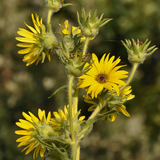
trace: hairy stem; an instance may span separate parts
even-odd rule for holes
[[[129,76],[126,82],[126,85],[120,88],[120,91],[124,89],[128,84],[129,86],[129,84],[132,80],[138,67],[139,63],[133,63],[133,66]]]
[[[78,110],[78,100],[79,92],[79,88],[77,88],[74,95],[73,100],[73,110],[74,114],[76,114]]]
[[[88,45],[89,43],[90,38],[88,37],[87,36],[85,42],[82,55],[84,56],[86,54]]]
[[[72,141],[75,141],[74,133],[73,124],[73,112],[72,109],[73,111],[72,97],[73,99],[72,94],[72,88],[74,77],[73,75],[69,75],[69,79],[68,90],[69,104],[69,114],[70,126],[70,130]]]
[[[112,97],[114,95],[112,95],[110,96],[104,100],[103,99],[99,99],[100,101],[96,108],[89,118],[88,120],[94,118],[101,110],[107,103]]]
[[[50,8],[48,11],[47,22],[47,24],[50,24],[51,19],[53,12]]]
[[[77,90],[73,99],[72,93],[73,95],[73,91],[72,89],[74,77],[73,75],[69,75],[68,93],[69,101],[69,114],[70,128],[70,132],[73,143],[71,146],[72,148],[72,155],[71,160],[79,160],[80,155],[79,157],[78,153],[79,155],[79,150],[80,148],[79,143],[76,138],[74,125],[73,124],[73,117],[74,117],[73,113],[75,114],[77,112],[78,98],[78,92]]]

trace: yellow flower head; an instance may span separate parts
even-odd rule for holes
[[[115,56],[112,56],[109,60],[109,53],[108,55],[104,54],[99,63],[97,56],[94,54],[92,54],[92,58],[91,62],[92,64],[90,70],[83,75],[78,78],[82,80],[78,83],[78,87],[81,88],[86,88],[87,86],[87,94],[91,94],[91,97],[94,98],[94,97],[97,98],[97,95],[104,89],[106,89],[110,91],[115,90],[118,96],[119,94],[119,90],[118,85],[125,85],[125,83],[122,79],[129,77],[127,76],[128,72],[123,70],[118,70],[124,65],[116,66],[120,61],[120,58],[118,58],[114,61]],[[105,55],[106,57],[105,59]]]
[[[126,106],[122,104],[129,100],[133,99],[133,98],[136,96],[131,94],[132,91],[131,86],[128,86],[126,87],[121,91],[120,92],[121,101],[122,105],[118,106],[117,106],[114,108],[112,109],[115,109],[119,112],[123,113],[125,116],[130,117],[130,114],[127,112],[126,107]],[[110,122],[111,122],[115,121],[117,114],[116,112],[114,113],[110,116],[108,118]]]
[[[39,16],[36,14],[34,19],[34,15],[32,13],[31,17],[35,28],[34,28],[30,26],[25,23],[25,24],[30,30],[29,32],[28,30],[21,28],[20,27],[18,32],[17,32],[21,37],[16,37],[16,40],[20,41],[22,43],[18,43],[17,46],[25,48],[18,51],[18,54],[26,54],[23,59],[23,61],[27,63],[26,66],[28,66],[35,62],[36,62],[36,66],[38,64],[41,59],[43,64],[43,62],[44,62],[46,55],[49,61],[51,60],[50,53],[48,52],[52,51],[49,49],[52,49],[53,45],[56,41],[56,39],[53,35],[52,33],[46,33],[45,28],[46,27],[42,24],[42,20],[43,19],[39,20]]]
[[[102,114],[107,112],[108,111],[115,110],[118,111],[114,113],[109,116],[108,117],[109,121],[111,122],[115,121],[117,114],[117,112],[120,112],[124,114],[125,116],[130,117],[130,114],[127,112],[126,107],[123,103],[124,103],[129,100],[133,99],[136,96],[131,94],[132,91],[131,86],[129,86],[125,87],[122,91],[121,89],[119,96],[117,96],[117,101],[119,98],[120,102],[117,102],[121,104],[122,105],[117,105],[115,101],[115,104],[105,106],[100,112]],[[94,111],[97,105],[98,105],[98,101],[96,99],[92,99],[89,95],[84,95],[86,96],[82,96],[84,97],[84,101],[93,105],[89,107],[88,111]],[[104,118],[106,117],[103,117],[99,119],[103,120],[106,119]],[[109,104],[111,102],[107,103]]]
[[[24,153],[26,154],[30,153],[33,149],[34,150],[33,159],[38,156],[38,153],[40,153],[40,155],[42,158],[46,150],[46,148],[39,143],[35,137],[38,133],[36,128],[40,128],[43,126],[45,126],[45,131],[43,127],[43,132],[40,133],[44,135],[40,135],[42,136],[46,136],[47,130],[51,131],[53,130],[52,127],[49,126],[49,124],[51,117],[51,113],[49,112],[47,117],[46,119],[45,111],[40,109],[38,111],[38,118],[35,116],[30,112],[29,111],[29,115],[24,112],[21,114],[24,116],[25,120],[24,119],[20,119],[19,122],[15,122],[17,123],[15,124],[24,130],[18,130],[14,132],[18,135],[22,135],[23,136],[19,138],[15,141],[20,143],[17,147],[26,146],[22,151],[22,152],[27,149],[28,150]]]
[[[68,125],[69,127],[69,115],[68,111],[69,107],[68,109],[69,106],[68,105],[66,106],[65,104],[64,108],[64,112],[60,109],[58,109],[58,112],[53,112],[53,113],[55,117],[56,118],[52,118],[51,121],[51,125],[53,128],[55,132],[56,130],[59,134],[64,128],[66,132],[67,130]],[[77,117],[77,115],[73,113],[73,118],[75,118],[74,123],[74,125],[77,125],[76,115]],[[83,116],[79,117],[78,121],[82,121],[85,117],[86,116]]]

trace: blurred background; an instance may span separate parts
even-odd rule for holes
[[[17,35],[18,28],[26,28],[24,21],[29,25],[33,26],[31,19],[31,13],[36,13],[43,18],[43,23],[46,23],[47,8],[46,10],[44,0],[0,0],[0,90],[0,160],[28,160],[32,159],[32,152],[28,156],[21,152],[23,148],[17,148],[16,139],[20,137],[13,132],[19,129],[15,124],[22,116],[22,111],[26,112],[30,111],[37,116],[38,108],[45,109],[47,112],[56,110],[63,107],[67,102],[67,91],[60,91],[57,95],[50,99],[47,98],[59,87],[66,84],[66,74],[63,66],[56,55],[52,55],[52,61],[50,62],[46,59],[45,63],[26,67],[24,62],[22,62],[23,56],[17,54],[19,48],[15,46],[17,42],[15,38]],[[158,50],[145,61],[143,65],[140,65],[132,84],[133,93],[136,97],[132,100],[126,103],[127,109],[132,118],[128,118],[121,114],[118,115],[116,120],[112,124],[108,121],[100,121],[95,124],[93,130],[88,137],[83,140],[81,146],[81,160],[87,159],[88,160],[160,160],[160,50]],[[84,0],[69,0],[65,1],[74,4],[61,10],[61,11],[55,14],[52,20],[53,32],[60,31],[59,23],[63,24],[67,18],[73,26],[78,26],[76,15],[76,11],[80,12],[83,6],[87,12],[97,10],[100,16],[103,12],[105,18],[113,18],[113,20],[100,29],[98,36],[94,40],[90,42],[89,53],[96,53],[100,59],[104,53],[109,53],[118,57],[120,56],[122,60],[121,64],[127,64],[126,70],[130,70],[131,66],[128,62],[126,50],[121,44],[121,40],[134,38],[144,42],[147,39],[151,40],[151,46],[155,45],[160,48],[160,0],[153,0],[94,0],[90,1]],[[86,109],[90,106],[84,103],[81,98],[79,107],[83,109],[83,115],[90,116]]]

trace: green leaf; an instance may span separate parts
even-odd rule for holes
[[[73,143],[71,140],[62,138],[63,137],[52,135],[54,136],[51,136],[46,139],[42,139],[42,141],[46,141],[50,140],[53,141],[54,140],[60,142],[64,144],[68,144],[72,145]]]
[[[63,86],[62,86],[59,88],[50,96],[47,98],[49,99],[53,96],[55,95],[60,91],[67,88],[67,85]]]

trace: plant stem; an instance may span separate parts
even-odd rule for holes
[[[80,158],[80,143],[79,141],[77,149],[76,160],[79,160]]]
[[[110,96],[104,100],[103,99],[99,99],[100,102],[99,103],[94,111],[91,115],[88,120],[94,118],[101,110],[107,103],[112,97],[114,95],[112,95]]]
[[[47,19],[47,24],[50,24],[51,18],[53,11],[50,9],[49,8]]]
[[[72,108],[73,110],[72,97],[72,88],[74,77],[73,75],[69,75],[69,79],[68,90],[69,104],[69,114],[70,126],[70,130],[72,141],[76,142],[75,141],[74,133],[73,124],[73,113]]]
[[[139,63],[133,63],[133,66],[130,74],[126,82],[126,85],[120,88],[120,91],[124,89],[128,84],[129,86],[129,84],[132,80],[138,67]]]
[[[100,111],[103,107],[101,103],[99,103],[99,106],[98,104],[96,108],[89,118],[90,119],[95,117]]]
[[[87,36],[85,42],[82,55],[84,56],[86,54],[88,45],[90,38],[88,37]]]
[[[79,92],[79,88],[77,88],[75,92],[75,94],[73,98],[73,110],[74,114],[76,114],[78,110],[78,100]]]
[[[72,114],[76,114],[78,107],[78,99],[79,89],[77,89],[73,99],[72,94],[72,89],[74,77],[73,75],[69,75],[68,93],[69,99],[69,113],[70,129],[71,137],[73,142],[74,142],[72,146],[71,145],[72,149],[72,158],[70,159],[75,160],[79,160],[80,154],[80,145],[78,141],[76,140],[75,136],[75,132],[73,123],[73,119],[74,115]]]

